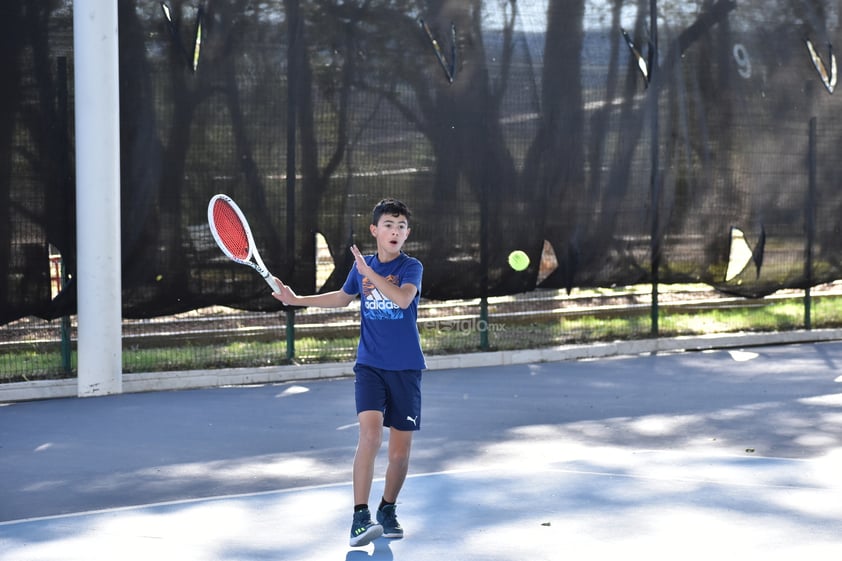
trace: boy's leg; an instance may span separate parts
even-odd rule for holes
[[[396,505],[397,499],[407,474],[413,431],[403,431],[391,427],[390,431],[389,444],[389,458],[383,496],[376,515],[377,522],[383,526],[383,536],[387,538],[400,538],[404,537],[404,532],[396,516]]]
[[[395,503],[405,480],[407,475],[412,441],[413,431],[404,431],[393,428],[390,428],[389,442],[388,447],[388,463],[385,480],[383,499],[389,503]]]
[[[355,547],[362,546],[381,536],[383,532],[382,525],[372,522],[369,508],[360,505],[367,505],[372,485],[374,462],[382,440],[382,429],[383,415],[378,411],[361,411],[358,416],[360,423],[359,439],[353,466],[353,490],[355,506],[354,516],[351,528],[350,546]]]
[[[360,424],[358,444],[354,459],[352,476],[354,500],[356,505],[368,503],[372,484],[375,459],[382,441],[383,419],[382,413],[378,411],[361,411],[358,416]]]

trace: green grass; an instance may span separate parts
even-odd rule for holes
[[[260,342],[239,341],[221,345],[204,346],[196,345],[182,347],[151,349],[126,349],[123,354],[124,372],[137,372],[191,370],[237,367],[261,367],[288,364],[286,341]],[[357,338],[335,338],[323,340],[312,338],[302,338],[295,342],[296,353],[295,362],[322,362],[352,360],[356,349]]]
[[[0,382],[27,381],[34,379],[41,379],[62,378],[66,377],[63,371],[61,357],[58,352],[53,353],[45,352],[35,349],[28,349],[0,354]],[[76,371],[76,354],[74,350],[71,359],[71,370]]]
[[[450,329],[439,329],[422,326],[421,333],[423,347],[428,355],[436,355],[494,350],[509,350],[548,347],[564,344],[646,338],[651,336],[649,310],[621,311],[609,314],[553,317],[539,321],[501,321],[491,317],[487,329],[488,348],[481,349],[480,322],[469,321]],[[662,308],[659,315],[659,335],[664,337],[718,333],[784,331],[804,328],[805,310],[801,299],[768,300],[747,300],[745,306],[684,312]],[[125,348],[123,355],[124,372],[199,370],[232,367],[256,367],[288,364],[286,341],[266,342],[244,340],[225,344],[204,345],[192,344],[179,347],[155,348]],[[0,381],[15,381],[64,377],[59,352],[45,352],[34,348],[0,354]],[[332,337],[328,331],[321,337],[303,337],[295,341],[295,363],[311,363],[353,360],[357,343],[357,337]],[[842,326],[842,296],[814,297],[812,312],[812,328],[829,328]],[[71,358],[71,368],[76,369],[75,350]]]

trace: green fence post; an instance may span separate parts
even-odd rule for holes
[[[60,349],[62,368],[64,374],[68,375],[72,374],[71,353],[70,326],[70,317],[64,314],[60,321],[60,334],[61,340]],[[67,277],[65,264],[62,258],[60,268],[60,277],[59,281],[62,291],[67,283]]]
[[[652,284],[652,303],[650,312],[651,328],[651,335],[655,337],[659,336],[659,317],[658,294],[660,258],[661,251],[659,205],[660,201],[659,144],[659,99],[660,81],[658,63],[659,50],[658,37],[657,0],[650,0],[650,24],[651,50],[650,57],[652,61],[649,71],[649,81],[655,85],[650,94],[652,107],[651,122],[651,153],[650,202],[652,215],[650,249],[650,260]]]
[[[805,329],[810,330],[812,326],[811,325],[811,292],[810,287],[805,288],[804,307],[804,317]]]
[[[487,296],[482,296],[480,303],[480,320],[478,325],[478,329],[480,334],[480,349],[484,351],[489,349],[488,330],[488,305]]]
[[[285,331],[286,335],[286,357],[288,361],[292,361],[295,356],[295,309],[288,309],[286,312],[286,327]]]
[[[805,267],[805,273],[807,284],[804,301],[804,323],[807,330],[811,330],[811,293],[810,289],[813,279],[813,249],[815,233],[816,178],[816,126],[817,120],[814,115],[809,122],[808,159],[808,188],[805,213],[806,230]]]

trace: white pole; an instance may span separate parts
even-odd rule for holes
[[[122,388],[121,320],[120,173],[118,50],[118,27],[117,0],[73,0],[75,108],[77,236],[78,269],[77,273],[78,321],[78,396],[83,397],[120,393]]]

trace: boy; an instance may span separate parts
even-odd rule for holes
[[[341,290],[310,296],[301,296],[279,281],[281,291],[272,295],[285,304],[296,306],[345,307],[361,294],[361,318],[360,337],[355,367],[355,398],[360,430],[353,466],[354,513],[350,536],[350,546],[364,546],[382,535],[388,538],[403,538],[403,532],[395,513],[397,499],[407,474],[413,432],[421,428],[421,371],[426,367],[417,326],[417,309],[420,296],[423,268],[421,262],[403,253],[402,248],[410,232],[409,222],[410,212],[405,204],[395,199],[384,199],[374,207],[370,229],[378,248],[374,255],[363,256],[355,244],[350,248],[355,261]],[[372,522],[368,502],[372,484],[375,459],[382,441],[383,426],[389,427],[388,459],[383,496],[376,514],[377,523]]]

